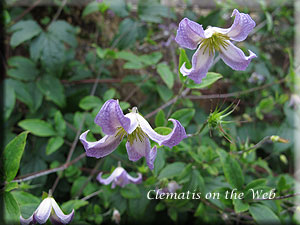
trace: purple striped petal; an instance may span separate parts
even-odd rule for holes
[[[225,49],[222,47],[221,46],[220,56],[225,63],[233,69],[236,70],[242,70],[242,71],[246,69],[251,61],[252,58],[256,58],[257,57],[253,52],[249,50],[250,55],[249,56],[245,56],[244,52],[240,49],[234,45],[229,41],[226,41],[230,44]]]
[[[142,174],[140,173],[138,173],[138,177],[135,177],[137,178],[130,176],[128,173],[127,176],[128,180],[132,183],[139,184],[142,182]]]
[[[172,119],[168,119],[173,123],[174,127],[171,133],[167,135],[161,135],[155,132],[150,125],[142,116],[138,114],[138,118],[141,129],[147,134],[149,138],[156,142],[160,145],[164,145],[169,147],[171,148],[174,146],[179,144],[183,139],[187,137],[186,133],[184,128],[178,120]]]
[[[242,41],[246,39],[249,34],[253,29],[256,25],[256,24],[250,16],[250,15],[242,13],[238,13],[240,12],[236,9],[234,9],[232,15],[230,16],[235,16],[235,18],[233,23],[231,27],[227,29],[218,28],[214,28],[219,32],[225,34],[232,40],[237,41]]]
[[[20,217],[20,221],[21,225],[25,225],[34,224],[35,222],[33,219],[33,215],[31,216],[27,219],[24,219],[21,215]]]
[[[209,54],[209,50],[207,48],[205,52],[204,51],[205,48],[201,48],[202,43],[194,54],[192,58],[192,68],[188,69],[186,68],[185,63],[184,63],[180,69],[180,71],[184,76],[188,76],[191,79],[196,83],[198,84],[202,82],[202,80],[206,75],[213,62],[214,56],[214,54]]]
[[[114,181],[116,177],[120,176],[125,170],[121,167],[117,167],[110,176],[106,178],[102,178],[102,172],[99,173],[96,179],[101,183],[105,185],[107,185]]]
[[[54,211],[57,217],[62,224],[66,224],[70,223],[74,216],[74,208],[70,214],[65,215],[60,208],[56,202],[53,198],[49,198],[51,199],[51,203]]]
[[[188,19],[189,18],[185,18],[180,21],[177,32],[177,36],[176,34],[175,40],[181,47],[191,49],[196,49],[199,42],[203,37],[204,39],[204,31],[201,25]]]
[[[40,224],[45,224],[48,219],[50,215],[52,207],[51,198],[48,197],[43,200],[37,209],[34,213],[33,216],[33,220],[38,222]]]
[[[129,141],[126,143],[126,147],[128,155],[129,160],[133,161],[137,161],[138,160],[142,157],[145,157],[146,159],[147,164],[150,169],[153,170],[154,166],[154,162],[156,157],[157,150],[156,152],[156,146],[151,149],[150,142],[148,137],[144,137],[142,141],[138,139],[138,138],[134,140],[132,146]]]
[[[89,130],[81,134],[80,138],[79,138],[85,149],[86,153],[86,155],[90,157],[101,158],[106,156],[114,151],[118,146],[122,140],[120,136],[112,135],[107,135],[98,141],[94,142],[90,142],[86,140],[87,133],[89,132]]]
[[[123,127],[127,133],[130,126],[130,119],[125,117],[119,105],[119,104],[118,100],[114,100],[112,99],[105,102],[105,103],[100,110],[96,117],[94,121],[97,125],[101,126],[104,133],[108,135],[113,135],[116,131],[118,127]]]

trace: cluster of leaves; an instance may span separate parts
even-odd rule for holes
[[[258,24],[262,22],[263,26],[252,35],[241,49],[251,49],[258,56],[245,71],[233,71],[221,62],[216,63],[208,74],[201,84],[196,84],[182,76],[178,70],[185,61],[188,67],[193,52],[180,49],[173,40],[177,24],[184,15],[204,25],[225,26],[230,23],[229,15],[234,7],[244,12],[251,11],[229,2],[218,5],[216,9],[198,15],[188,0],[183,14],[176,14],[176,10],[162,5],[157,0],[139,0],[136,8],[123,0],[105,0],[100,3],[93,1],[80,11],[80,24],[76,16],[78,9],[64,5],[60,20],[50,21],[56,12],[56,7],[43,7],[35,8],[18,22],[13,22],[26,9],[20,8],[10,8],[5,11],[7,30],[10,34],[7,39],[10,44],[7,75],[5,81],[5,148],[4,152],[5,186],[3,192],[5,204],[5,217],[7,221],[18,221],[21,213],[24,218],[29,217],[41,201],[42,192],[50,189],[58,176],[60,180],[53,195],[67,214],[76,209],[74,223],[85,224],[98,224],[111,221],[111,213],[114,208],[120,212],[123,222],[142,221],[176,221],[181,224],[191,219],[214,224],[221,221],[252,220],[261,223],[268,221],[288,223],[293,220],[291,199],[271,201],[252,201],[250,189],[269,191],[275,187],[277,196],[293,193],[294,178],[290,175],[293,171],[293,134],[295,127],[292,108],[287,104],[293,85],[294,70],[292,61],[293,9],[288,2],[283,1],[278,5],[266,5],[261,1],[261,10],[253,13]],[[94,124],[94,118],[105,101],[112,98],[120,99],[121,108],[125,111],[137,105],[141,113],[146,115],[175,97],[183,83],[193,97],[211,94],[249,90],[260,85],[275,83],[267,88],[240,96],[241,101],[234,113],[227,117],[233,123],[211,130],[207,126],[200,134],[186,139],[172,149],[159,147],[154,169],[151,173],[143,159],[135,163],[128,160],[124,142],[109,156],[102,159],[99,170],[109,174],[121,160],[123,166],[134,175],[138,172],[143,173],[143,184],[131,184],[123,188],[112,189],[108,186],[101,185],[94,179],[90,179],[91,172],[99,160],[84,157],[60,171],[25,181],[12,182],[20,177],[65,165],[67,158],[75,159],[85,152],[78,140],[77,131],[91,130],[89,140],[98,140],[103,134],[100,127]],[[202,100],[192,100],[182,97],[175,104],[159,111],[151,121],[157,132],[164,134],[169,132],[171,125],[167,118],[178,119],[186,129],[187,133],[194,133],[203,126],[214,106],[223,104],[218,101]],[[182,186],[181,192],[221,192],[221,199],[147,200],[147,192],[156,188],[161,188],[173,179]],[[240,154],[234,152],[246,150],[265,137],[274,134],[289,140],[288,144],[268,143],[255,150]],[[225,199],[223,194],[234,189],[245,194],[245,199]],[[249,82],[249,77],[260,74],[264,79]],[[224,130],[232,139],[231,143],[224,139]],[[100,190],[99,194],[91,198],[81,199]]]

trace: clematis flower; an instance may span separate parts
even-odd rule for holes
[[[145,156],[147,164],[151,170],[154,168],[154,162],[157,152],[157,147],[155,146],[151,149],[149,138],[161,145],[167,146],[171,148],[181,142],[186,137],[186,133],[180,122],[174,119],[168,119],[173,123],[174,127],[171,133],[167,135],[160,135],[153,130],[150,125],[137,111],[136,107],[133,108],[130,113],[124,115],[117,100],[110,99],[104,104],[97,115],[94,122],[98,125],[102,127],[102,131],[106,134],[103,138],[95,142],[90,142],[85,139],[89,131],[89,130],[81,134],[80,139],[86,151],[87,156],[91,157],[102,158],[113,152],[121,142],[124,137],[127,136],[127,140],[126,147],[129,160],[136,161]]]
[[[46,223],[50,216],[50,220],[52,224],[66,224],[70,223],[73,218],[74,214],[74,208],[71,213],[67,215],[64,214],[56,202],[53,197],[47,197],[41,202],[39,206],[35,211],[32,216],[31,215],[28,219],[24,219],[21,215],[20,217],[20,221],[22,225],[35,224],[37,223],[42,224]]]
[[[136,178],[133,177],[128,174],[125,169],[119,166],[118,166],[108,178],[102,178],[102,172],[99,173],[96,179],[101,183],[105,185],[112,183],[112,188],[115,188],[116,186],[117,185],[121,187],[123,187],[128,184],[131,183],[133,183],[138,184],[142,182],[142,174],[140,173],[138,173],[138,177]]]
[[[164,193],[174,193],[179,189],[183,187],[180,185],[175,181],[170,181],[167,185],[167,186],[161,189],[158,189],[157,191],[159,194]]]
[[[119,224],[121,220],[121,216],[119,211],[116,209],[114,209],[113,212],[112,217],[112,221],[113,221],[117,224]]]
[[[199,46],[192,58],[192,68],[187,69],[184,63],[180,69],[180,72],[184,75],[195,81],[195,83],[201,83],[202,80],[206,75],[213,62],[215,52],[218,51],[222,60],[234,70],[245,70],[253,57],[254,59],[256,56],[253,52],[249,50],[249,56],[245,56],[242,50],[236,47],[230,40],[239,42],[245,40],[256,24],[255,23],[248,14],[241,13],[236,9],[234,9],[232,15],[236,17],[231,27],[226,29],[215,27],[209,27],[204,31],[202,25],[185,18],[180,22],[175,40],[181,47],[191,49],[196,49],[199,44]]]

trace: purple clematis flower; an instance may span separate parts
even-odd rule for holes
[[[245,40],[256,24],[248,14],[241,13],[236,9],[234,9],[232,15],[236,17],[231,27],[226,29],[215,27],[209,27],[204,31],[202,25],[185,18],[180,22],[175,40],[181,47],[191,49],[196,49],[199,43],[199,46],[192,58],[192,68],[187,69],[184,63],[180,69],[180,72],[184,75],[195,81],[195,83],[201,83],[202,80],[206,75],[213,62],[214,56],[216,51],[219,51],[220,56],[224,62],[234,70],[245,70],[252,59],[257,56],[249,50],[249,56],[245,56],[242,50],[236,47],[230,40],[239,42]]]
[[[167,185],[167,186],[161,189],[159,189],[158,188],[157,193],[161,194],[162,193],[174,193],[179,189],[183,187],[180,185],[175,181],[170,181]]]
[[[74,208],[71,213],[67,215],[64,214],[56,202],[53,197],[47,197],[41,202],[39,206],[35,211],[32,216],[27,219],[24,219],[21,215],[20,217],[20,221],[22,225],[37,224],[35,223],[43,224],[50,218],[51,223],[54,224],[66,224],[70,223],[73,218],[74,214]]]
[[[117,100],[110,99],[104,104],[97,115],[94,122],[98,125],[102,127],[102,131],[106,134],[103,138],[96,142],[90,142],[85,139],[89,131],[89,130],[81,134],[80,139],[86,151],[87,156],[91,157],[102,158],[113,152],[121,142],[124,137],[127,136],[127,140],[126,147],[129,160],[136,161],[145,156],[147,164],[151,170],[154,168],[154,162],[157,152],[157,147],[155,146],[151,149],[149,138],[161,145],[167,146],[171,148],[174,146],[179,144],[183,139],[187,137],[185,130],[180,123],[180,122],[174,119],[168,119],[175,125],[171,133],[167,135],[160,135],[153,130],[150,125],[137,111],[136,107],[133,108],[130,113],[124,115]]]
[[[138,173],[138,177],[136,178],[133,177],[128,174],[125,169],[119,166],[119,167],[116,168],[111,175],[107,178],[106,179],[102,178],[102,172],[99,173],[96,179],[101,183],[105,185],[112,183],[112,188],[115,188],[116,185],[123,187],[128,184],[131,183],[133,183],[138,184],[142,182],[142,174],[140,173]]]

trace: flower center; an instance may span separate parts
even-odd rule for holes
[[[214,50],[221,51],[221,46],[225,49],[227,48],[229,44],[229,43],[226,41],[230,39],[227,35],[214,32],[210,38],[208,38],[204,39],[200,41],[201,46],[200,49],[204,48],[203,53],[204,55],[207,50],[209,51],[209,55],[213,55],[214,51]]]
[[[142,130],[139,126],[130,134],[129,134],[125,131],[123,127],[119,127],[117,128],[117,132],[115,136],[116,137],[120,135],[120,141],[126,134],[127,136],[127,138],[130,144],[133,145],[133,142],[138,140],[136,139],[139,139],[141,143],[142,141],[143,143],[143,139],[148,136],[142,131]]]

